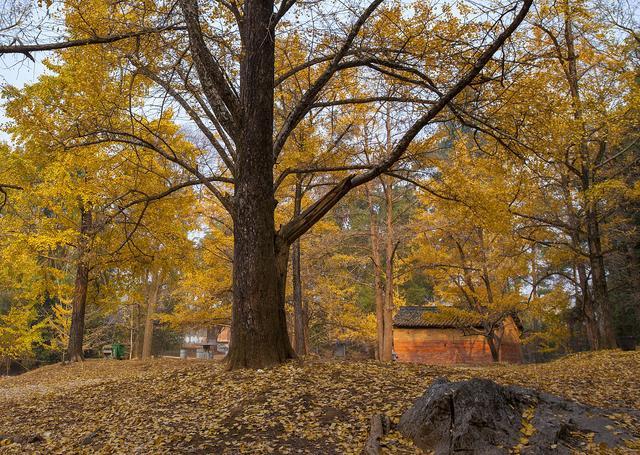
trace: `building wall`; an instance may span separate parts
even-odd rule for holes
[[[453,329],[403,328],[395,328],[394,333],[394,349],[399,361],[406,362],[432,364],[483,364],[492,363],[490,348],[483,335],[465,335],[461,330]],[[501,348],[500,361],[518,363],[522,361],[518,331],[511,320],[511,324],[505,324],[505,332]]]

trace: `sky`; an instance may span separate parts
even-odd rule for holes
[[[36,55],[36,64],[22,55],[18,56],[7,55],[0,57],[0,86],[12,85],[21,87],[28,83],[35,82],[39,75],[43,74],[45,69],[41,62],[44,57],[43,55]],[[0,133],[0,141],[9,141],[9,137],[5,131],[5,126],[8,120],[5,115],[4,105],[0,104]]]
[[[16,16],[12,12],[26,8],[30,12],[19,22],[23,27],[5,29],[7,32],[0,33],[0,37],[3,44],[8,44],[15,36],[19,36],[24,44],[30,44],[36,36],[38,42],[45,42],[54,41],[57,34],[52,31],[57,23],[53,18],[58,6],[54,5],[49,8],[43,5],[33,4],[24,0],[0,0],[0,26],[5,27],[13,24]],[[45,68],[42,62],[50,53],[46,52],[33,53],[35,63],[30,60],[23,55],[0,55],[0,88],[10,84],[21,88],[26,84],[35,82],[39,76],[45,72]],[[9,137],[4,130],[4,126],[7,121],[4,108],[0,99],[0,141],[8,141]]]

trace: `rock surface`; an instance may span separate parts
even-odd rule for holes
[[[473,379],[468,381],[450,382],[445,379],[438,379],[431,386],[401,417],[399,427],[401,433],[412,440],[417,447],[440,454],[504,454],[513,453],[530,454],[569,453],[580,448],[588,440],[611,447],[624,446],[625,440],[631,440],[635,437],[609,416],[616,411],[591,407],[526,388],[511,386],[502,386],[485,379]]]

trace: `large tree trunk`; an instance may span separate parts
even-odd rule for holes
[[[393,324],[394,294],[394,287],[393,264],[395,252],[393,224],[393,194],[391,181],[387,185],[383,180],[383,187],[385,195],[386,217],[385,262],[385,298],[383,315],[384,323],[384,339],[382,356],[381,361],[392,361],[393,345]]]
[[[227,360],[229,368],[262,368],[278,364],[295,357],[289,338],[287,330],[285,308],[285,294],[289,247],[280,240],[267,243],[266,239],[254,238],[254,241],[246,241],[247,237],[251,238],[255,232],[253,229],[235,229],[234,274],[234,302],[232,314],[231,339],[230,348]]]
[[[305,309],[303,305],[303,297],[301,271],[301,254],[300,237],[292,244],[292,270],[294,314],[294,347],[297,355],[301,356],[307,354],[306,337],[307,331]],[[298,179],[295,186],[294,216],[298,216],[301,211],[302,187],[300,179]]]
[[[161,271],[157,271],[151,274],[151,281],[147,298],[147,305],[145,321],[144,334],[142,349],[142,359],[150,359],[152,352],[153,330],[153,322],[157,304],[159,291],[161,284]]]
[[[384,337],[385,333],[384,326],[384,293],[381,262],[379,232],[377,217],[372,196],[368,183],[365,189],[369,207],[370,227],[370,241],[373,265],[376,315],[377,342],[376,347],[376,357],[379,361],[383,359],[384,343]]]
[[[72,311],[68,350],[67,354],[69,362],[83,361],[83,341],[85,318],[86,304],[90,269],[87,256],[89,252],[89,235],[92,225],[92,211],[81,206],[81,213],[80,234],[78,242],[78,259],[72,304]]]
[[[235,186],[233,218],[234,222],[233,304],[230,350],[227,359],[230,368],[260,368],[278,364],[295,356],[287,331],[284,301],[289,245],[276,236],[274,217],[275,205],[273,171],[273,101],[274,59],[273,0],[248,0],[244,2],[243,53],[240,68],[242,123],[240,130],[240,144],[237,151],[237,172]]]

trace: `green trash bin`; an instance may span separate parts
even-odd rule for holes
[[[123,345],[119,343],[113,343],[112,346],[112,358],[116,359],[121,360],[124,358],[124,345]]]

